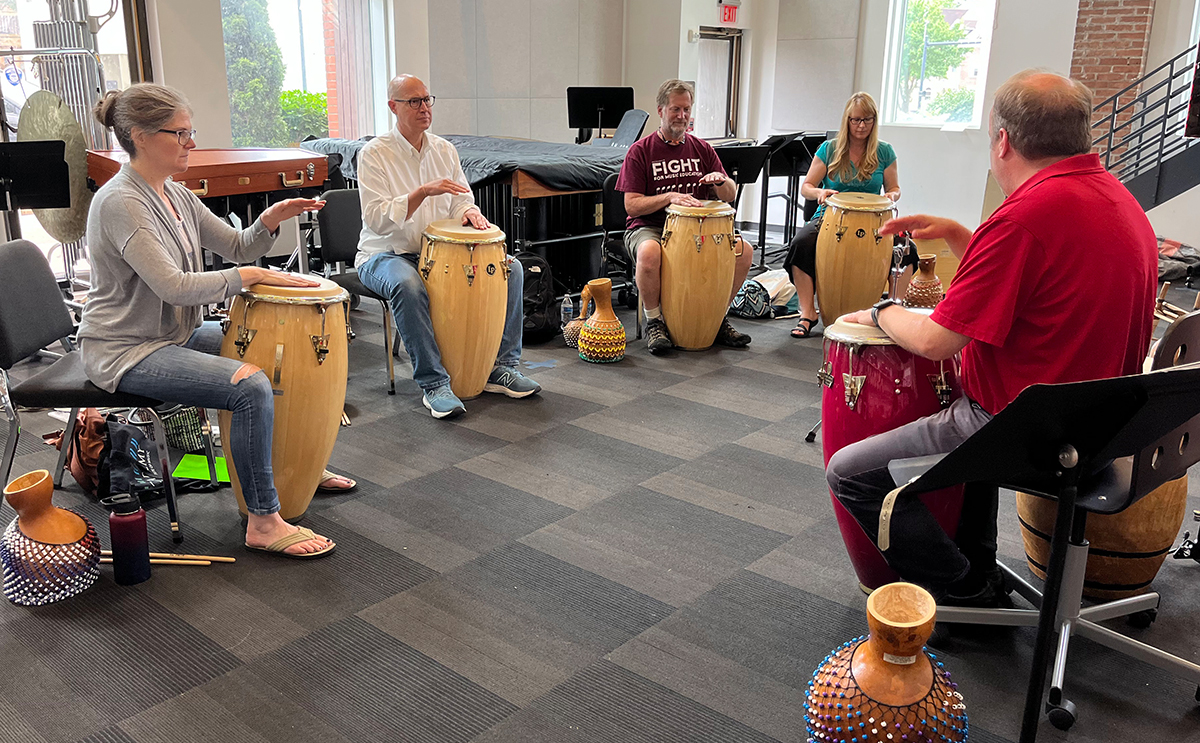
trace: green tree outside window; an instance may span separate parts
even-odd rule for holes
[[[285,68],[274,31],[270,24],[266,0],[221,0],[221,9],[230,101],[233,144],[238,147],[275,147],[288,145],[288,134],[281,105],[281,91]]]
[[[964,41],[968,32],[956,17],[954,24],[948,21],[945,11],[957,8],[958,0],[910,0],[907,4],[899,77],[897,88],[897,100],[900,110],[907,113],[916,111],[919,107],[917,96],[922,80],[945,79],[950,71],[960,65],[973,47],[941,43]]]

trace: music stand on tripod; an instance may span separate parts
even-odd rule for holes
[[[1080,610],[1087,555],[1086,513],[1117,513],[1169,480],[1182,476],[1200,457],[1200,446],[1187,446],[1200,435],[1200,365],[1192,364],[1133,376],[1068,384],[1030,386],[977,432],[948,454],[892,461],[888,468],[896,482],[908,482],[892,493],[897,497],[908,497],[967,482],[987,483],[1057,499],[1057,513],[1043,595],[1018,579],[1018,592],[1040,606],[1036,616],[1037,636],[1025,703],[1020,742],[1033,743],[1036,733],[1054,631],[1060,632],[1047,710],[1058,728],[1074,722],[1074,706],[1061,695],[1070,635],[1079,634],[1129,656],[1200,683],[1200,666],[1119,634],[1090,621],[1115,618],[1144,608],[1158,597],[1135,596]],[[1027,626],[1034,624],[1032,611],[1015,609],[972,609],[938,607],[939,621]],[[880,520],[879,543],[886,552],[890,532],[885,514]]]
[[[747,184],[757,182],[770,152],[770,148],[764,145],[740,146],[721,146],[715,149],[725,171],[737,184],[736,195],[731,205],[736,209],[740,200],[743,188]]]

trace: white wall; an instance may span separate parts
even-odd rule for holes
[[[1077,5],[1072,2],[1046,2],[1042,0],[1002,0],[998,6],[987,74],[984,103],[985,127],[953,133],[934,128],[886,126],[880,128],[880,138],[891,143],[897,152],[900,183],[903,195],[899,205],[901,213],[930,213],[953,218],[972,228],[979,224],[989,162],[986,120],[996,88],[1012,75],[1027,68],[1044,68],[1064,74],[1070,73]],[[879,99],[882,87],[889,0],[864,0],[856,86]]]
[[[565,87],[576,85],[621,85],[623,0],[427,0],[429,79],[431,92],[438,97],[433,129],[438,132],[504,136],[566,142],[574,141],[574,131],[567,127]]]
[[[206,148],[227,148],[232,146],[231,115],[225,64],[223,35],[219,0],[147,0],[147,12],[154,77],[154,82],[171,86],[183,92],[193,109],[193,123],[200,146]]]
[[[393,6],[394,30],[395,69],[398,74],[411,74],[429,83],[430,76],[429,0],[392,0]],[[442,104],[439,97],[438,105]]]
[[[772,123],[774,129],[788,131],[833,129],[840,118],[846,101],[854,91],[855,65],[858,42],[860,3],[846,0],[780,0],[777,25],[778,33],[775,74],[776,81]]]
[[[1192,246],[1200,247],[1200,221],[1196,216],[1200,211],[1200,185],[1154,208],[1146,213],[1156,233],[1170,239],[1176,240]]]
[[[686,43],[686,30],[682,29],[681,15],[682,7],[680,0],[626,0],[624,38],[625,53],[623,85],[632,86],[635,91],[635,106],[651,114],[644,133],[650,133],[659,123],[656,113],[655,98],[657,90],[663,81],[680,76],[681,47]]]
[[[1156,0],[1145,68],[1148,72],[1169,60],[1189,46],[1196,6],[1196,0]]]

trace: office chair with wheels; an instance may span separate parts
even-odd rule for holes
[[[642,310],[634,276],[634,262],[627,252],[624,243],[627,216],[624,206],[624,194],[615,188],[620,173],[613,173],[606,178],[603,185],[603,208],[601,276],[611,277],[614,265],[620,272],[619,276],[623,282],[618,295],[626,305],[637,310],[635,322],[636,333],[635,338],[640,340],[642,336]],[[582,311],[586,313],[586,306]]]
[[[1081,608],[1088,549],[1085,533],[1088,513],[1119,513],[1164,483],[1182,476],[1200,457],[1200,447],[1191,442],[1200,435],[1200,365],[1186,363],[1200,351],[1200,312],[1194,312],[1173,322],[1152,357],[1157,371],[1127,377],[1063,385],[1033,385],[950,454],[892,461],[888,467],[896,483],[907,483],[896,490],[898,497],[909,497],[960,482],[988,482],[1057,500],[1057,513],[1044,591],[1040,592],[1006,566],[1000,565],[1009,584],[1038,609],[981,609],[938,606],[939,622],[1038,627],[1038,637],[1028,687],[1021,742],[1028,743],[1036,734],[1047,668],[1052,665],[1050,691],[1044,708],[1055,727],[1068,730],[1076,720],[1076,706],[1064,696],[1067,655],[1073,634],[1200,684],[1200,666],[1103,627],[1096,622],[1156,610],[1159,594],[1148,593]],[[1054,632],[1059,634],[1051,659]]]
[[[337,263],[353,264],[357,252],[362,223],[359,193],[358,189],[327,190],[323,195],[326,204],[318,213],[318,223],[321,239],[321,257],[327,271],[331,272]],[[395,395],[392,316],[388,299],[375,293],[363,285],[355,272],[329,273],[328,278],[354,295],[376,300],[381,303],[383,318],[385,349],[389,382],[388,395]]]
[[[8,483],[21,429],[17,407],[42,408],[65,407],[71,408],[54,478],[55,487],[60,485],[68,451],[80,407],[145,409],[153,425],[153,433],[174,542],[179,543],[183,538],[178,517],[176,499],[164,427],[155,409],[162,401],[124,393],[108,393],[91,383],[85,374],[80,350],[71,350],[47,368],[15,386],[10,384],[8,371],[14,364],[34,356],[43,347],[59,341],[74,332],[72,321],[50,267],[37,247],[29,241],[17,240],[0,245],[0,401],[9,420],[9,433],[0,466],[0,476]],[[216,476],[210,448],[210,479],[215,484]]]

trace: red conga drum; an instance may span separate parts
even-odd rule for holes
[[[824,334],[824,363],[817,376],[823,387],[821,425],[824,461],[827,466],[832,455],[843,447],[937,412],[961,395],[957,375],[957,359],[936,362],[915,355],[897,345],[880,328],[849,323],[840,318]],[[862,588],[868,592],[882,585],[901,580],[887,564],[878,548],[853,517],[831,493],[831,497],[841,533]],[[962,490],[961,486],[919,496],[946,532],[952,536],[956,532],[962,504]],[[912,311],[932,313],[929,309]]]

